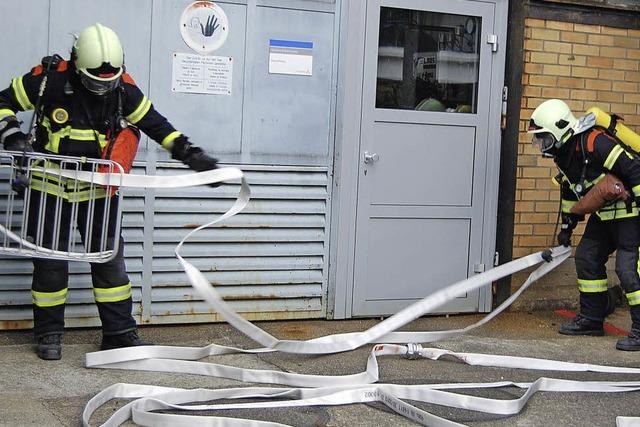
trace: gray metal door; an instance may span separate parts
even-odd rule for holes
[[[377,0],[368,2],[365,45],[363,103],[358,186],[356,244],[352,314],[356,316],[385,315],[391,314],[437,290],[482,270],[482,249],[489,119],[492,57],[495,5],[485,2],[458,0]],[[487,290],[465,294],[441,308],[437,312],[477,312]]]

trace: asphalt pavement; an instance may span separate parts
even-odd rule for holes
[[[106,386],[121,382],[192,388],[226,388],[252,385],[233,380],[168,373],[94,369],[84,368],[84,353],[97,351],[101,333],[96,329],[68,330],[63,339],[63,358],[59,361],[41,361],[34,355],[31,333],[27,331],[0,331],[0,359],[3,363],[0,378],[0,426],[77,426],[81,424],[81,413],[87,401]],[[486,325],[462,337],[429,345],[456,351],[534,357],[613,366],[640,367],[640,352],[621,352],[614,348],[620,333],[629,327],[629,314],[624,308],[619,308],[609,320],[610,327],[604,337],[568,337],[557,334],[558,325],[566,320],[555,311],[515,312],[504,313]],[[417,404],[422,408],[459,423],[476,426],[616,426],[616,416],[640,416],[638,393],[561,393],[543,392],[535,395],[519,415],[506,417],[429,405]],[[640,375],[607,374],[584,372],[554,372],[469,366],[453,360],[436,361],[410,360],[401,357],[380,357],[380,382],[402,384],[446,383],[503,381],[530,382],[542,377],[582,380],[640,381]],[[297,426],[360,426],[383,425],[410,426],[414,423],[392,412],[380,403],[328,407],[246,410],[215,414],[233,417],[245,417]],[[308,356],[274,353],[210,357],[205,360],[242,367],[314,374],[340,375],[363,372],[371,345],[353,351],[334,355]],[[203,346],[212,343],[250,348],[257,346],[227,324],[201,324],[197,325],[150,327],[141,328],[142,337],[164,345]],[[330,334],[365,330],[377,323],[379,318],[343,321],[301,320],[257,323],[261,327],[282,339],[307,339]],[[463,327],[480,319],[480,314],[420,318],[402,330],[439,330]],[[521,396],[524,391],[514,388],[464,391],[476,396],[511,399]],[[124,401],[111,401],[100,409],[91,420],[91,425],[101,425]]]

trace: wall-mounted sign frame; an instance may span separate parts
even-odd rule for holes
[[[184,41],[191,49],[200,54],[206,55],[211,53],[220,48],[225,42],[228,36],[229,30],[229,24],[227,16],[223,9],[218,5],[210,1],[195,1],[186,7],[181,16],[180,21],[180,29],[181,35]]]

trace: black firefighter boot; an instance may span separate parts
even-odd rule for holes
[[[36,353],[39,358],[43,360],[61,360],[61,334],[53,333],[55,334],[49,334],[37,337]]]
[[[607,292],[600,292],[594,293],[580,292],[580,313],[571,321],[562,325],[559,330],[559,334],[568,335],[600,336],[604,335],[603,321],[605,316],[605,311],[607,308]]]
[[[604,334],[603,321],[598,321],[586,318],[579,313],[573,320],[562,325],[559,330],[559,333],[565,335],[573,335],[596,336],[603,336]]]
[[[605,313],[605,317],[613,313],[617,307],[621,306],[623,297],[623,293],[622,289],[620,285],[616,285],[609,288],[607,292],[607,301]]]
[[[137,330],[132,330],[121,334],[113,335],[103,335],[101,346],[101,350],[106,350],[119,348],[126,347],[138,346],[153,345],[153,343],[151,342],[141,340],[138,335]]]
[[[632,327],[627,337],[621,339],[617,341],[616,345],[616,349],[626,351],[640,351],[640,306],[632,306],[630,310],[632,322]]]

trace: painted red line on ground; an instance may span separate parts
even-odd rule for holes
[[[617,327],[607,322],[603,324],[605,332],[611,334],[621,336],[628,336],[629,332],[623,329]],[[576,315],[576,313],[570,310],[566,309],[558,309],[554,312],[560,316],[569,319],[573,319]]]

